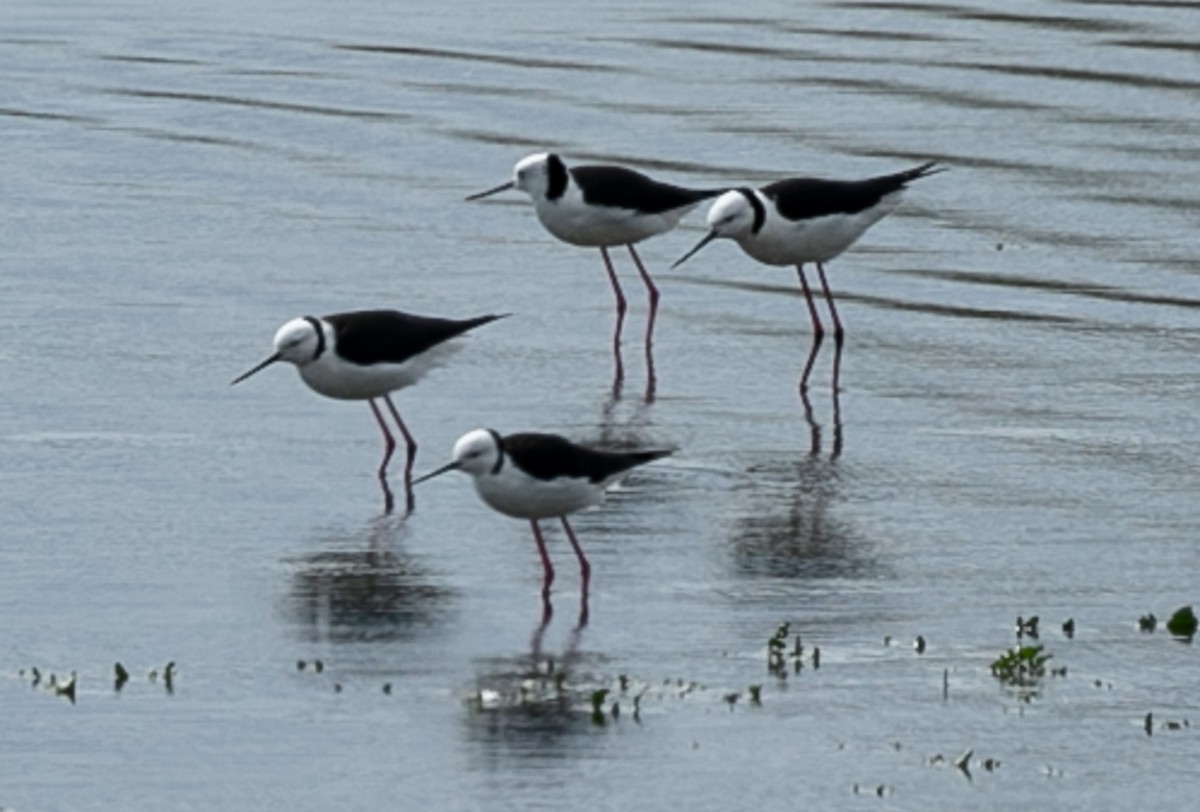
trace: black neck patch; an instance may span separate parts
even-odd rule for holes
[[[548,185],[546,195],[548,200],[556,200],[561,198],[566,190],[569,178],[568,171],[562,159],[556,154],[549,154],[546,159]]]
[[[752,228],[752,233],[757,234],[762,228],[765,223],[766,213],[764,206],[752,189],[743,187],[736,190],[749,202],[754,212],[754,220]]]
[[[501,435],[496,430],[488,429],[495,443],[498,453],[497,460],[492,469],[490,474],[495,475],[499,474],[503,467],[506,455]]]
[[[314,353],[312,359],[314,361],[320,358],[326,350],[326,341],[321,323],[316,317],[311,316],[307,316],[303,319],[312,326],[317,336],[317,345]]]

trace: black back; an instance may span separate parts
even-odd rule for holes
[[[593,449],[578,445],[558,435],[538,433],[516,433],[502,438],[501,452],[509,457],[516,466],[534,478],[547,481],[562,477],[573,478],[584,478],[593,483],[599,483],[615,475],[670,454],[668,450],[657,450],[622,452]]]
[[[762,187],[761,192],[774,203],[779,214],[786,219],[796,221],[837,214],[856,214],[877,205],[885,196],[903,189],[913,180],[941,171],[931,162],[903,172],[856,181],[842,181],[813,178],[798,178],[782,180]]]
[[[697,203],[724,193],[725,189],[689,189],[657,181],[639,172],[621,166],[591,165],[572,168],[570,172],[580,189],[585,203],[592,205],[632,210],[649,214],[658,214]]]
[[[401,363],[437,345],[479,326],[503,317],[502,315],[488,315],[462,320],[456,320],[413,315],[394,310],[363,310],[329,315],[322,318],[333,326],[336,338],[336,351],[339,356],[352,363],[364,366],[380,363]]]

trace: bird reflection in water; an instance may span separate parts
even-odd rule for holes
[[[404,531],[403,517],[383,516],[370,523],[364,530],[320,539],[317,550],[289,560],[293,569],[284,611],[304,639],[311,642],[383,642],[410,639],[444,624],[453,592],[436,584],[417,558],[404,552],[399,543]]]
[[[818,459],[822,456],[822,425],[816,421],[812,403],[806,391],[801,390],[800,397],[803,409],[804,420],[809,430],[809,458]],[[839,459],[843,453],[844,439],[840,408],[839,392],[835,388],[832,393],[832,445],[828,459],[831,463]]]
[[[647,405],[651,404],[655,401],[657,386],[657,381],[654,357],[652,344],[646,343],[644,353],[647,379],[641,402]],[[614,354],[615,362],[614,375],[610,391],[609,402],[614,403],[621,400],[623,396],[625,379],[624,372],[624,366],[619,345],[614,345]]]
[[[806,396],[801,394],[808,436],[808,452],[792,462],[777,456],[751,468],[750,507],[735,525],[733,547],[737,570],[746,575],[795,579],[868,577],[875,573],[877,565],[870,546],[836,508],[845,470],[839,464],[844,441],[835,391],[832,439],[827,455],[823,447],[824,427],[814,419],[812,405]]]
[[[805,409],[807,421],[812,425],[812,409],[808,394],[807,382],[823,342],[821,334],[814,334],[799,384],[799,394]],[[833,421],[835,430],[840,438],[841,423],[839,394],[840,388],[840,370],[843,347],[843,342],[839,340],[834,342],[834,353],[832,371],[832,385]]]
[[[557,655],[544,649],[544,638],[554,616],[553,606],[548,598],[543,603],[541,616],[531,635],[530,651],[511,657],[499,657],[481,661],[465,720],[469,740],[482,746],[481,754],[487,762],[496,766],[506,757],[545,757],[557,760],[565,754],[564,744],[579,740],[580,744],[592,737],[586,735],[593,727],[590,697],[596,681],[585,670],[584,658],[579,651],[583,631],[588,621],[587,598],[581,598],[575,624],[568,633],[565,645]]]

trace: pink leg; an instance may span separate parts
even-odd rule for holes
[[[628,244],[627,247],[643,280],[648,293],[649,311],[645,340],[647,353],[652,342],[653,334],[660,295],[651,278],[646,271],[633,244]]]
[[[817,267],[820,280],[823,290],[834,324],[834,337],[836,342],[839,346],[843,343],[844,331],[837,312],[832,294],[828,284],[822,263],[817,263]]]
[[[837,396],[840,389],[840,368],[842,353],[843,343],[840,339],[835,341],[835,353],[833,363],[833,372],[832,387],[836,409],[837,406]]]
[[[536,520],[531,520],[530,522],[544,570],[544,576],[542,594],[544,599],[548,596],[554,577],[554,570],[549,558],[543,538],[540,529]]]
[[[407,456],[405,474],[406,481],[410,481],[418,446],[402,419],[389,395],[385,395],[383,399],[388,407],[406,442],[406,454]]]
[[[619,384],[623,379],[623,365],[620,350],[621,336],[627,305],[626,300],[622,291],[606,248],[600,246],[600,251],[605,264],[607,273],[615,296],[617,317],[613,337],[613,351],[616,368],[615,379],[615,384]]]
[[[547,593],[543,593],[542,598],[542,609],[543,609],[541,621],[534,631],[531,639],[532,657],[535,668],[540,666],[542,655],[542,643],[545,632],[551,622],[553,614],[553,608]]]
[[[806,302],[812,324],[815,340],[819,343],[824,338],[824,328],[817,312],[810,288],[807,282],[802,265],[798,265],[797,270],[799,279]]]
[[[581,588],[585,603],[590,581],[590,565],[578,542],[566,517],[562,516],[561,521],[570,543],[574,550],[580,563],[581,580],[582,586]]]
[[[367,400],[383,433],[385,442],[385,454],[378,470],[378,476],[381,480],[386,478],[386,468],[393,454],[396,445],[395,440],[386,423],[374,400]]]
[[[844,331],[837,312],[832,294],[828,285],[822,263],[817,263],[817,267],[824,294],[834,323],[835,353],[833,367],[833,390],[836,395],[840,387],[840,371],[841,353],[844,340]]]
[[[804,273],[802,265],[798,265],[797,270],[799,279],[806,301],[813,329],[813,342],[799,384],[799,388],[802,393],[807,390],[808,380],[810,374],[824,336],[824,329],[819,318],[811,292]]]
[[[412,487],[412,473],[418,446],[405,424],[389,395],[384,395],[384,400],[406,442],[406,464],[404,477],[407,510],[411,512],[415,506],[415,497]]]

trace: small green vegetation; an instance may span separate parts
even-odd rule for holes
[[[1018,688],[1036,688],[1046,672],[1045,664],[1053,656],[1045,652],[1043,644],[1027,646],[1016,646],[1003,653],[991,664],[991,673],[1005,685]]]
[[[592,709],[591,718],[594,724],[602,726],[606,723],[603,710],[603,705],[610,690],[606,688],[593,691],[590,696],[590,701]]]
[[[790,627],[790,623],[784,622],[778,627],[773,635],[767,641],[768,655],[768,673],[782,678],[786,676],[786,650]]]
[[[1197,632],[1198,621],[1192,606],[1188,605],[1177,610],[1166,623],[1166,627],[1169,633],[1175,636],[1191,639]]]

